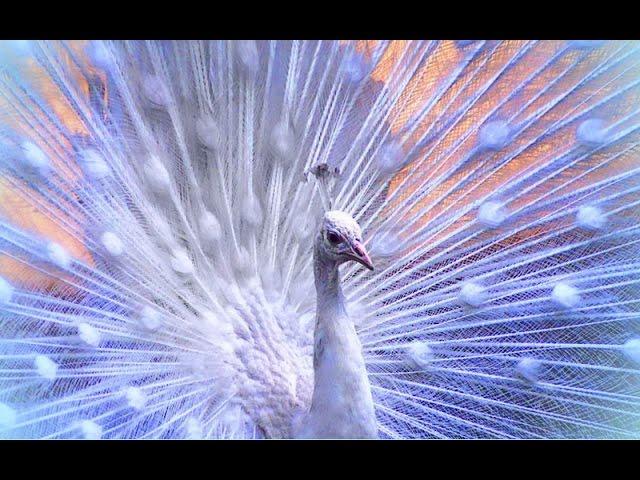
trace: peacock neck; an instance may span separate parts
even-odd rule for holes
[[[314,267],[315,285],[317,297],[317,314],[318,320],[334,320],[340,317],[346,317],[346,311],[344,305],[344,297],[342,291],[338,263],[322,254],[317,244],[314,250]]]
[[[304,428],[299,436],[303,438],[377,438],[377,426],[371,391],[361,346],[353,323],[347,314],[339,276],[339,263],[324,255],[321,248],[316,241],[314,252],[314,269],[317,298],[316,326],[314,336],[314,386],[310,411]]]

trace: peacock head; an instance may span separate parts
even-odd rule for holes
[[[374,269],[373,264],[362,242],[362,232],[360,227],[350,214],[342,211],[335,210],[326,212],[324,217],[317,241],[319,247],[326,257],[334,261],[339,264],[349,261],[355,261],[361,264],[370,270]]]

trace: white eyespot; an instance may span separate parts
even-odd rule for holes
[[[390,174],[398,170],[403,166],[404,152],[401,145],[397,142],[392,140],[388,142],[379,149],[377,165],[384,174]]]
[[[518,363],[515,370],[516,376],[517,376],[531,383],[535,383],[538,382],[540,377],[542,364],[539,360],[532,358],[522,358]]]
[[[58,367],[59,366],[48,357],[44,355],[37,355],[34,361],[34,365],[39,375],[48,380],[53,380],[56,378]]]
[[[284,120],[277,123],[273,129],[271,136],[271,146],[277,158],[284,161],[292,159],[295,152],[295,135],[289,124]]]
[[[119,237],[113,232],[108,231],[101,234],[100,240],[102,244],[105,249],[110,255],[115,257],[119,256],[123,253],[124,249],[123,243]]]
[[[101,426],[90,420],[83,420],[79,422],[79,427],[81,431],[84,438],[88,440],[98,440],[102,438],[103,430]]]
[[[478,217],[479,222],[488,227],[494,228],[499,226],[507,217],[507,213],[502,203],[494,201],[487,201],[481,205],[478,211]]]
[[[128,405],[132,408],[139,411],[143,409],[147,402],[147,396],[140,388],[132,386],[125,388],[124,392]]]
[[[597,230],[603,228],[606,222],[606,217],[598,207],[592,206],[583,206],[578,209],[576,220],[577,225],[583,228],[591,230]]]
[[[48,258],[52,263],[61,268],[66,269],[70,267],[71,261],[71,257],[67,250],[57,243],[51,241],[47,246],[47,254]]]
[[[511,130],[507,122],[498,120],[496,121],[490,122],[482,126],[479,132],[478,140],[480,146],[492,150],[498,150],[504,147],[509,141]]]
[[[142,307],[141,313],[139,319],[140,323],[148,330],[153,331],[157,330],[162,324],[162,319],[160,313],[156,310],[148,306]]]
[[[248,74],[255,75],[259,68],[259,58],[257,44],[254,40],[240,40],[235,42],[236,51],[241,65]]]
[[[636,362],[640,363],[640,338],[632,338],[627,341],[623,346],[623,350],[626,355],[632,360]]]
[[[417,341],[410,344],[407,348],[407,352],[408,358],[413,365],[420,369],[425,369],[430,366],[434,358],[434,354],[430,345],[427,342]]]
[[[169,89],[164,81],[156,75],[148,75],[143,79],[142,86],[143,92],[148,100],[155,106],[164,107],[169,105],[171,97]]]
[[[194,266],[189,256],[185,250],[181,249],[174,249],[172,252],[171,263],[172,269],[177,273],[184,275],[189,275],[193,274],[194,270]]]
[[[268,291],[277,291],[281,288],[282,284],[282,275],[280,271],[277,267],[268,264],[259,270],[261,271],[259,272],[264,289]]]
[[[160,243],[166,248],[174,248],[176,244],[171,227],[167,221],[162,216],[157,213],[152,213],[150,217],[151,223],[150,235],[159,240]]]
[[[470,281],[468,282],[464,282],[460,289],[459,296],[460,300],[472,306],[477,307],[484,303],[487,299],[487,294],[486,289],[482,286],[476,283]]]
[[[91,41],[87,47],[87,53],[97,66],[104,68],[109,68],[112,64],[112,59],[108,49],[104,43],[100,41]]]
[[[258,199],[253,192],[249,192],[246,196],[242,204],[242,215],[246,222],[253,226],[259,225],[262,221],[263,217],[262,208]]]
[[[357,52],[353,48],[343,56],[340,68],[343,73],[345,79],[353,83],[357,83],[363,80],[367,73],[368,67],[368,63],[365,57]]]
[[[204,211],[201,215],[199,219],[199,224],[200,234],[202,239],[208,242],[212,242],[216,241],[220,239],[222,235],[222,231],[220,223],[217,218],[212,212],[208,211]]]
[[[203,428],[201,422],[197,419],[191,416],[185,423],[186,439],[193,440],[203,439]]]
[[[239,246],[238,251],[234,252],[233,259],[233,267],[239,274],[243,275],[248,274],[251,266],[251,259],[248,250],[243,246]]]
[[[14,287],[4,279],[5,278],[0,277],[0,305],[2,305],[10,302],[14,292]]]
[[[38,171],[40,174],[45,175],[50,171],[51,167],[49,159],[43,151],[33,143],[29,141],[24,141],[21,145],[24,160],[28,167]]]
[[[97,180],[103,179],[111,174],[111,170],[104,158],[99,152],[93,149],[86,149],[79,154],[79,162],[82,169],[87,176],[92,179]]]
[[[92,326],[87,323],[80,323],[78,326],[78,337],[86,344],[93,347],[97,347],[99,345],[101,337],[99,331]]]
[[[595,118],[583,121],[577,128],[576,134],[578,141],[583,144],[595,147],[606,143],[608,138],[608,131],[603,120]]]
[[[553,288],[551,296],[553,301],[560,306],[566,308],[572,308],[578,306],[582,300],[578,289],[563,282],[559,282]]]
[[[0,403],[0,428],[10,428],[14,426],[16,422],[17,415],[15,410],[4,403]]]
[[[200,142],[204,144],[207,147],[213,150],[217,150],[220,146],[221,136],[220,130],[215,119],[212,115],[204,114],[196,121],[196,133]]]
[[[171,186],[171,178],[168,171],[160,159],[155,155],[151,155],[144,164],[144,175],[147,183],[153,192],[160,194],[166,194],[170,192]]]

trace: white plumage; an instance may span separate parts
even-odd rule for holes
[[[317,299],[313,365],[314,369],[314,384],[309,413],[303,419],[299,428],[294,429],[294,434],[301,438],[335,438],[350,439],[378,437],[376,421],[371,390],[360,343],[354,325],[354,319],[347,314],[338,266],[346,262],[355,261],[370,269],[374,268],[368,255],[362,244],[362,233],[360,227],[350,215],[341,211],[330,211],[325,214],[314,244],[314,274]]]
[[[506,145],[509,139],[510,133],[510,129],[507,123],[504,121],[497,120],[483,125],[480,130],[478,136],[479,145],[484,148],[487,148],[493,150],[498,150]]]
[[[409,345],[408,349],[407,347],[409,357],[416,367],[421,369],[425,369],[429,367],[431,363],[434,359],[434,353],[432,348],[426,342],[416,341]]]
[[[0,42],[0,438],[279,438],[302,437],[463,438],[640,438],[639,270],[640,138],[640,49],[637,42],[551,41],[180,41]]]
[[[533,358],[527,357],[520,360],[517,365],[516,370],[518,375],[523,379],[527,381],[532,383],[536,383],[539,379],[541,367],[541,362]]]
[[[88,345],[93,347],[97,347],[100,343],[101,335],[99,331],[89,324],[85,323],[80,323],[78,326],[78,335],[81,340]]]
[[[483,286],[473,282],[469,281],[470,282],[464,282],[460,290],[460,296],[461,300],[469,305],[474,307],[478,307],[487,300],[487,294],[486,290]]]
[[[0,426],[5,428],[9,428],[14,426],[16,422],[16,413],[14,409],[3,403],[0,403]]]
[[[119,256],[123,253],[124,249],[123,243],[119,236],[112,232],[108,231],[102,234],[100,238],[102,244],[106,250],[109,254],[115,257]]]
[[[36,370],[39,375],[48,380],[55,380],[58,368],[58,365],[48,357],[44,355],[37,355],[34,360],[34,365]]]
[[[137,387],[126,387],[123,392],[126,398],[128,405],[132,408],[139,411],[143,409],[147,402],[147,397],[145,393],[141,389]]]
[[[607,130],[603,120],[598,118],[591,118],[584,121],[578,126],[577,133],[577,137],[579,141],[584,143],[584,144],[597,146],[606,143],[607,137]]]
[[[495,228],[505,221],[507,214],[502,203],[495,201],[488,201],[481,205],[478,211],[478,221],[488,227]]]
[[[43,151],[31,142],[26,141],[21,144],[22,150],[22,157],[27,165],[32,169],[43,175],[49,172],[50,166],[49,160]]]
[[[640,338],[634,338],[629,340],[624,344],[623,348],[626,354],[634,361],[640,363]]]
[[[103,430],[101,426],[92,421],[88,420],[83,420],[79,422],[79,429],[82,434],[83,438],[89,440],[99,440],[102,436]]]
[[[59,268],[65,269],[69,267],[72,260],[68,252],[64,247],[59,244],[55,242],[50,242],[47,246],[47,253],[49,261]]]
[[[579,290],[572,286],[563,282],[558,282],[553,288],[551,296],[554,301],[559,305],[566,308],[570,308],[575,307],[580,303],[581,299]]]
[[[8,303],[11,299],[13,295],[14,290],[12,285],[0,276],[0,304],[4,304]]]
[[[590,229],[597,230],[603,228],[606,222],[606,218],[598,207],[587,205],[579,207],[576,218],[578,225],[586,229]]]

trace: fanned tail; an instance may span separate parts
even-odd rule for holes
[[[377,271],[346,267],[345,292],[365,351],[381,433],[384,437],[553,437],[638,437],[640,430],[638,287],[640,53],[636,42],[368,42],[52,42],[0,43],[0,433],[3,437],[94,438],[287,437],[293,415],[308,406],[312,379],[311,342],[314,305],[310,250],[315,223],[323,209],[320,187],[303,176],[322,163],[341,172],[330,190],[333,207],[351,212],[363,228]]]

